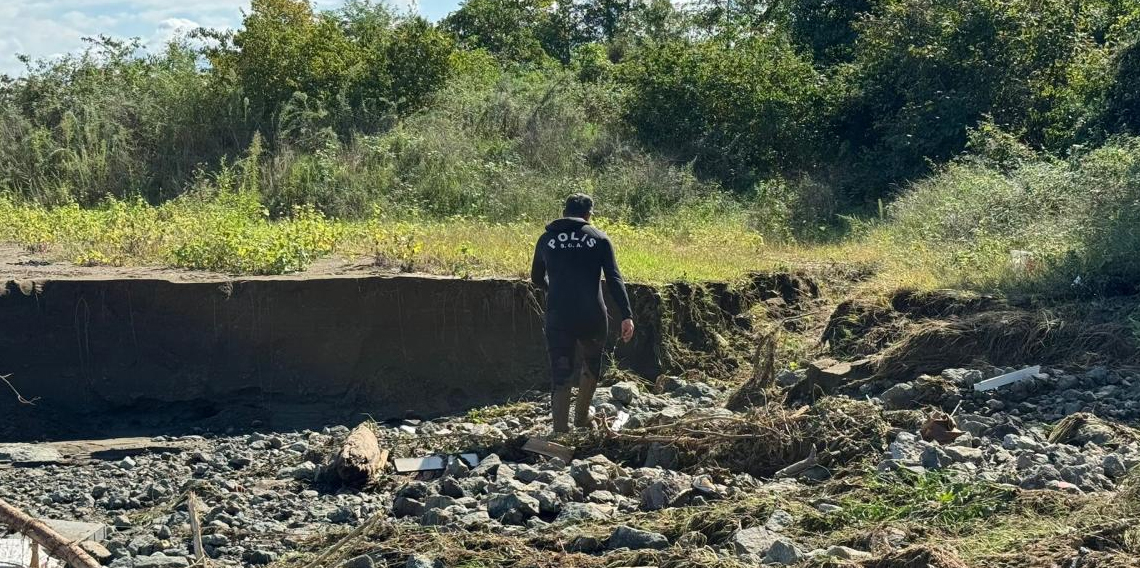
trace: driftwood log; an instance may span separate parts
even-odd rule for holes
[[[33,518],[0,498],[0,523],[6,525],[12,530],[26,536],[45,550],[48,555],[63,560],[72,568],[100,568],[100,564],[86,552],[82,548],[78,542],[71,542],[44,523]]]
[[[334,458],[332,464],[332,468],[343,485],[354,487],[363,487],[373,482],[386,465],[388,454],[388,450],[382,450],[372,429],[368,424],[361,424],[350,432],[341,448]]]

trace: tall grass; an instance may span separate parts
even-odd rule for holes
[[[936,175],[919,182],[887,209],[887,221],[867,227],[867,240],[890,247],[892,260],[903,270],[935,276],[938,283],[990,290],[1005,290],[1044,293],[1115,293],[1136,291],[1140,278],[1140,262],[1135,253],[1140,243],[1140,139],[1126,137],[1065,161],[1036,155],[1028,151],[985,153],[956,161]]]

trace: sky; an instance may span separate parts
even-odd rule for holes
[[[147,46],[161,46],[174,37],[201,26],[216,28],[235,28],[240,24],[243,10],[248,10],[249,0],[0,0],[0,74],[21,75],[24,67],[17,59],[18,54],[29,55],[34,59],[55,57],[82,49],[84,37],[94,37],[101,34],[119,38],[140,38]],[[390,0],[391,4],[400,8],[411,7],[429,19],[436,20],[457,8],[458,0]],[[343,0],[314,0],[314,5],[322,10],[343,5]]]

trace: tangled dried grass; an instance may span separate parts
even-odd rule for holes
[[[690,469],[696,466],[748,473],[760,477],[767,477],[790,464],[803,460],[815,449],[823,467],[838,467],[877,450],[883,445],[890,428],[877,407],[871,403],[840,397],[829,397],[810,407],[791,409],[775,402],[755,408],[746,414],[730,416],[722,415],[690,418],[667,424],[630,430],[584,441],[582,447],[629,461],[643,459],[647,447],[653,443],[670,445],[678,450],[681,469]]]
[[[1108,359],[1120,360],[1135,356],[1136,350],[1125,328],[1118,323],[1082,324],[1071,323],[1049,311],[1004,310],[976,314],[952,320],[932,320],[912,324],[902,338],[882,353],[876,372],[877,378],[907,380],[921,373],[937,373],[946,368],[977,364],[981,362],[999,365],[1011,365],[1031,362],[1049,364],[1085,364]]]

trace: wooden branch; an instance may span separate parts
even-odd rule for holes
[[[34,405],[35,401],[39,400],[39,396],[30,400],[24,398],[12,384],[8,379],[12,376],[10,375],[0,375],[0,380],[6,384],[16,396],[19,403],[29,405]]]
[[[192,534],[193,551],[196,559],[196,563],[200,563],[206,566],[206,557],[202,540],[202,533],[198,510],[199,502],[195,493],[191,491],[188,495],[187,500],[187,505]]]
[[[68,540],[44,523],[33,518],[0,498],[0,521],[14,531],[25,535],[46,550],[48,555],[63,560],[73,568],[100,568],[100,564],[80,547],[79,543]]]

